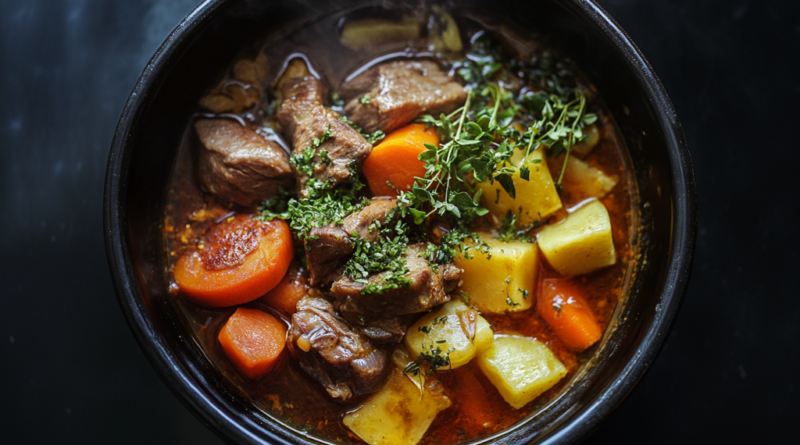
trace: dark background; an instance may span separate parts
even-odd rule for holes
[[[0,0],[0,296],[0,436],[3,443],[97,443],[206,444],[221,442],[186,410],[159,379],[139,349],[122,316],[110,281],[103,244],[101,204],[108,151],[117,119],[138,76],[155,49],[198,0],[112,1]],[[773,0],[599,0],[633,38],[661,78],[682,120],[694,161],[699,199],[699,231],[692,281],[679,316],[660,356],[634,392],[586,443],[788,442],[794,434],[797,413],[800,322],[800,293],[797,288],[798,258],[798,163],[800,20],[798,2]]]

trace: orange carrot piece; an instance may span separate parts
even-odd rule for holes
[[[602,337],[602,331],[593,312],[580,289],[564,280],[547,279],[543,283],[543,287],[537,303],[537,311],[548,325],[552,328],[556,335],[564,344],[568,348],[578,352],[582,351],[594,344]]]
[[[391,183],[400,192],[410,190],[414,182],[414,177],[424,177],[425,173],[424,163],[418,159],[419,155],[427,149],[423,143],[438,145],[439,139],[433,128],[425,129],[425,124],[414,123],[396,130],[385,137],[372,151],[365,161],[363,167],[363,172],[372,191],[375,196],[396,196],[397,192],[387,182]]]
[[[251,301],[265,294],[279,283],[288,269],[294,255],[290,229],[284,221],[276,220],[265,222],[254,220],[248,215],[239,215],[214,227],[205,236],[203,247],[185,254],[178,260],[174,270],[174,276],[179,289],[196,302],[215,307],[223,307],[241,304]]]
[[[292,270],[295,268],[290,268],[279,284],[260,299],[271,307],[290,315],[295,314],[297,304],[308,292],[309,287],[299,270]]]
[[[228,319],[219,334],[218,339],[227,357],[237,368],[244,375],[250,379],[255,380],[265,375],[273,368],[285,346],[286,328],[283,322],[264,312],[254,309],[238,308],[234,314]]]
[[[451,397],[459,405],[463,415],[474,420],[478,424],[485,427],[490,426],[496,422],[497,414],[490,408],[493,406],[485,389],[477,379],[474,373],[472,366],[465,366],[455,371],[455,384],[451,390],[453,393]]]

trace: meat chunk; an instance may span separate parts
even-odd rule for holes
[[[423,114],[435,114],[452,112],[466,100],[467,94],[463,87],[452,78],[441,70],[435,62],[427,60],[403,60],[380,64],[357,77],[343,86],[342,95],[347,102],[345,112],[355,123],[369,133],[379,130],[388,133],[410,122]]]
[[[292,355],[309,375],[322,384],[331,396],[342,400],[376,391],[383,385],[390,369],[388,351],[374,346],[368,338],[353,328],[343,319],[335,314],[333,306],[318,290],[312,289],[309,294],[298,302],[297,311],[292,318],[292,324],[287,336],[287,347]]]
[[[345,313],[343,316],[359,317],[355,320],[350,320],[352,324],[358,325],[361,332],[375,343],[380,344],[396,344],[402,341],[409,327],[413,322],[413,320],[408,320],[407,317],[385,318],[381,318],[373,320],[367,320],[365,317],[350,313]]]
[[[242,59],[236,62],[232,70],[232,78],[222,79],[216,87],[206,93],[200,100],[200,106],[214,113],[238,113],[257,104],[261,99],[267,75],[267,58],[262,52],[254,59]]]
[[[296,172],[300,181],[300,193],[303,198],[309,196],[308,182],[314,177],[314,188],[331,188],[347,181],[360,170],[364,160],[371,152],[372,146],[360,133],[341,120],[341,116],[330,108],[324,106],[326,90],[322,82],[311,75],[303,60],[295,59],[288,66],[278,85],[283,98],[278,118],[286,137],[293,142],[293,152],[299,162],[294,162]]]
[[[273,196],[282,187],[292,187],[293,179],[288,154],[277,143],[267,140],[258,134],[234,121],[226,119],[200,119],[194,125],[201,144],[198,159],[198,178],[204,188],[219,199],[247,206],[253,206]]]
[[[368,294],[362,292],[368,284],[382,284],[387,272],[372,275],[367,279],[368,283],[359,283],[344,275],[332,284],[331,291],[338,301],[340,310],[345,317],[350,319],[355,315],[377,319],[423,312],[450,300],[447,292],[455,288],[461,275],[461,269],[451,265],[440,266],[433,269],[424,256],[425,244],[410,244],[406,249],[406,259],[409,272],[404,276],[412,283],[407,287],[401,286],[381,294]]]
[[[378,236],[378,231],[375,227],[370,231],[370,226],[376,221],[382,224],[386,222],[387,216],[391,210],[395,208],[395,200],[379,198],[373,200],[364,208],[347,216],[341,226],[331,224],[323,227],[311,229],[304,245],[310,276],[310,283],[313,287],[329,283],[333,280],[332,274],[341,267],[353,251],[353,246],[349,241],[349,237],[355,232],[359,238],[374,242]]]

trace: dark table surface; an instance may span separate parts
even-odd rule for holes
[[[221,443],[165,387],[140,351],[121,314],[109,276],[103,244],[101,208],[105,167],[113,131],[127,95],[154,50],[198,0],[7,0],[0,3],[0,291],[0,443]],[[699,192],[699,232],[692,281],[677,321],[661,354],[638,388],[586,442],[611,443],[789,442],[797,415],[800,321],[800,294],[793,279],[800,270],[797,199],[798,162],[800,19],[798,3],[778,0],[599,0],[633,38],[658,73],[677,109],[692,151]]]

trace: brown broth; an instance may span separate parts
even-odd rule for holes
[[[200,306],[183,297],[173,284],[174,301],[199,348],[222,375],[262,412],[293,428],[327,440],[344,443],[362,443],[360,439],[346,429],[341,422],[343,415],[358,404],[363,398],[343,404],[335,402],[317,382],[309,377],[285,351],[271,374],[254,382],[240,375],[225,357],[217,340],[219,329],[236,308],[215,309]],[[511,408],[473,362],[454,371],[437,373],[453,405],[436,417],[421,444],[452,444],[485,437],[509,427],[545,405],[563,391],[571,380],[596,352],[597,345],[580,354],[571,353],[552,332],[545,322],[532,310],[506,315],[484,314],[496,333],[516,333],[538,339],[547,345],[568,369],[569,374],[553,388],[520,410]],[[602,135],[600,142],[584,161],[620,179],[618,185],[601,201],[609,211],[618,258],[615,265],[584,275],[567,279],[582,288],[592,308],[606,330],[611,323],[614,310],[624,297],[635,257],[637,214],[635,208],[636,190],[627,153],[611,117],[600,102],[597,109]],[[191,249],[214,222],[246,209],[218,202],[200,189],[194,175],[195,161],[193,154],[198,143],[191,123],[178,150],[176,166],[169,183],[163,231],[170,273],[176,261],[187,249]],[[406,49],[381,47],[370,51],[356,52],[340,45],[334,37],[339,16],[334,16],[267,41],[263,50],[269,61],[269,79],[275,79],[287,57],[301,49],[331,87],[339,85],[350,72],[381,55]],[[542,257],[538,274],[537,293],[544,279],[561,278]],[[289,317],[258,300],[243,306],[264,310],[290,324]],[[561,192],[564,207],[568,209],[580,203],[568,190]],[[257,126],[253,119],[242,113],[251,126]],[[310,44],[319,41],[332,42],[328,45]]]

